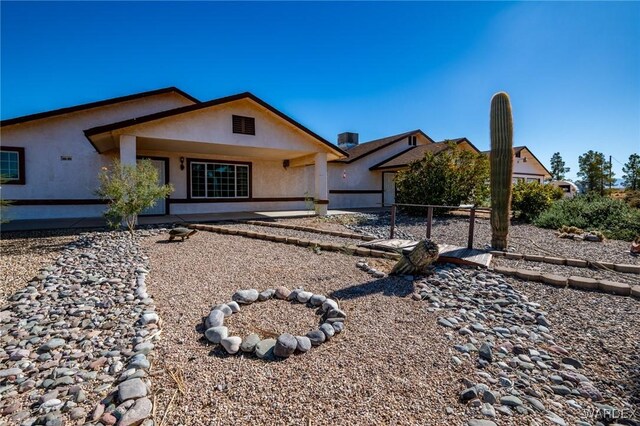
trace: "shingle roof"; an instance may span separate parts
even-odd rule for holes
[[[0,126],[2,127],[55,116],[114,104],[133,100],[145,97],[174,92],[197,104],[199,100],[174,86],[165,88],[118,97],[59,109],[2,120]]]
[[[370,168],[370,170],[374,170],[396,168],[400,168],[405,167],[412,162],[424,158],[425,154],[429,152],[435,155],[449,148],[449,143],[459,144],[466,141],[472,148],[479,152],[475,146],[466,138],[457,138],[455,139],[445,140],[431,144],[414,146],[400,153],[386,159]]]
[[[366,142],[354,146],[354,147],[344,150],[349,154],[349,159],[334,160],[337,162],[351,163],[372,153],[399,141],[411,135],[419,133],[426,137],[428,139],[433,142],[431,138],[419,129],[402,133]]]

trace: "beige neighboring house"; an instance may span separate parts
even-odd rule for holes
[[[170,197],[144,213],[151,215],[279,210],[305,210],[312,199],[318,214],[326,214],[328,206],[328,162],[344,158],[347,154],[341,149],[250,93],[243,93],[202,103],[176,87],[162,89],[1,121],[0,171],[11,179],[2,186],[3,198],[14,201],[8,212],[10,219],[32,219],[97,217],[103,213],[106,203],[95,195],[100,170],[117,157],[123,164],[134,164],[141,158],[149,158],[158,170],[160,183],[172,183],[175,189]]]
[[[363,143],[358,143],[358,133],[343,133],[338,136],[338,146],[349,154],[348,158],[335,160],[329,163],[329,191],[330,207],[335,208],[366,208],[388,206],[395,202],[396,190],[394,180],[395,176],[398,171],[406,168],[411,162],[421,159],[428,152],[437,153],[447,148],[447,142],[455,143],[464,149],[479,153],[480,152],[467,138],[459,138],[437,142],[419,129]]]
[[[547,169],[526,146],[513,147],[514,156],[513,161],[513,183],[515,184],[519,182],[538,182],[542,184],[546,181],[544,180],[551,178],[551,174]],[[490,155],[490,151],[482,151],[486,155]]]

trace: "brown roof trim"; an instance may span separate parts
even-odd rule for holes
[[[40,119],[48,118],[56,116],[85,110],[109,105],[161,94],[170,93],[176,93],[198,104],[201,101],[174,86],[165,88],[108,99],[54,110],[13,118],[0,121],[0,127],[18,124]]]
[[[375,170],[392,169],[406,167],[409,165],[407,164],[396,165],[390,166],[384,166],[382,165],[420,146],[413,146],[413,147],[392,156],[370,167],[369,170]],[[481,153],[476,146],[471,143],[466,137],[449,140],[445,140],[434,143],[439,144],[443,144],[453,142],[458,145],[464,142],[468,143],[478,154]],[[436,154],[442,151],[443,150],[436,152]]]
[[[546,167],[535,155],[527,146],[516,146],[518,147],[513,147],[514,155],[515,155],[520,152],[524,149],[526,149],[541,166],[546,172],[549,176],[551,173]],[[486,151],[482,151],[483,154],[485,154],[489,155],[491,151],[492,150],[488,150]]]
[[[542,167],[549,176],[551,176],[551,173],[546,167],[535,155],[527,146],[523,146],[521,147],[520,148],[520,152],[522,149],[526,149],[533,157]]]
[[[333,161],[349,164],[360,159],[387,147],[404,139],[409,136],[419,133],[433,143],[435,143],[435,141],[420,129],[418,129],[411,131],[407,132],[397,135],[398,137],[365,153],[353,158],[349,158],[348,160],[335,160]],[[365,144],[378,141],[380,139],[366,142],[360,145],[365,145]]]
[[[267,103],[256,96],[249,92],[245,92],[233,95],[195,104],[163,111],[156,113],[88,129],[84,131],[85,136],[91,141],[90,137],[99,134],[169,117],[202,109],[235,101],[242,99],[250,99],[276,115],[342,155],[348,156],[348,153],[338,147]]]
[[[413,146],[392,156],[370,167],[369,170],[377,170],[387,168],[394,168],[405,167],[406,165],[407,164],[402,165],[392,166],[383,167],[382,165],[398,157],[414,149],[418,147],[417,146]]]

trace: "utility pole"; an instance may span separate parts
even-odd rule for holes
[[[610,154],[609,159],[609,188],[611,191],[612,185],[612,157]]]

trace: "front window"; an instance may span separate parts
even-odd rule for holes
[[[7,184],[25,184],[24,158],[24,148],[17,148],[3,147],[0,150],[0,176],[3,182]]]
[[[191,170],[191,198],[248,198],[250,181],[248,164],[235,164],[212,162],[197,162],[195,161],[190,164]]]

